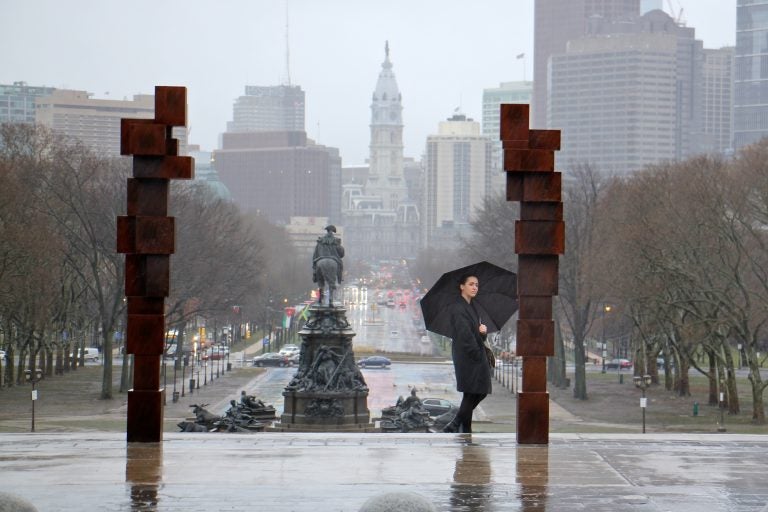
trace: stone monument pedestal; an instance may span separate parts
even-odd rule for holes
[[[345,308],[333,305],[325,306],[315,304],[309,307],[309,318],[299,334],[302,339],[299,368],[284,392],[284,410],[279,422],[269,428],[273,431],[310,432],[375,432],[375,426],[370,420],[370,412],[367,405],[368,388],[360,371],[357,367],[352,346],[352,339],[355,335],[346,318]]]

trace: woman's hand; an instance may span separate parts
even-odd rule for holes
[[[487,333],[487,329],[486,325],[481,323],[479,326],[479,331],[481,335],[486,335]]]

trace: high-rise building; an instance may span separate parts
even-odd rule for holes
[[[213,152],[214,167],[223,183],[231,193],[233,201],[244,211],[257,213],[276,223],[287,224],[291,217],[328,217],[332,222],[339,217],[339,207],[341,192],[341,159],[337,149],[318,145],[306,137],[306,132],[227,132],[222,135],[222,148]]]
[[[632,21],[593,23],[590,35],[569,41],[567,51],[550,56],[548,125],[562,130],[562,148],[558,159],[567,167],[580,164],[595,165],[598,170],[613,173],[626,173],[663,160],[680,160],[703,150],[698,144],[703,128],[701,117],[703,57],[702,42],[695,39],[694,29],[681,26],[663,11],[654,10]]]
[[[51,87],[34,86],[30,86],[25,82],[19,81],[12,84],[13,85],[0,84],[0,123],[36,123],[36,99],[40,97],[50,95],[55,89]]]
[[[346,239],[344,243],[350,258],[370,262],[381,260],[408,259],[415,258],[419,249],[419,211],[416,203],[409,193],[404,173],[406,159],[403,155],[403,142],[402,97],[393,71],[388,42],[385,45],[385,56],[372,97],[370,131],[371,135],[369,165],[365,184],[344,183],[342,198],[342,215]]]
[[[734,47],[726,47],[719,49],[704,49],[704,64],[702,76],[702,96],[701,119],[702,125],[701,136],[697,138],[698,143],[697,152],[715,153],[722,154],[732,150],[733,126],[733,67],[735,52]]]
[[[298,86],[281,85],[277,86],[246,86],[244,95],[237,98],[233,106],[233,120],[227,124],[227,132],[282,131],[305,131],[305,92]]]
[[[78,140],[93,151],[103,156],[120,156],[120,142],[121,118],[154,119],[154,95],[134,95],[133,100],[94,99],[87,91],[55,89],[48,96],[41,96],[36,99],[36,122],[45,125],[58,132]],[[186,154],[187,138],[185,127],[174,127],[173,134],[179,141],[179,154]]]
[[[424,200],[422,206],[424,247],[438,247],[455,243],[457,233],[466,232],[470,227],[470,223],[478,209],[482,208],[483,202],[491,188],[491,166],[492,144],[489,138],[481,134],[480,124],[462,114],[455,114],[450,118],[438,124],[438,134],[428,136],[426,147]]]
[[[545,128],[547,117],[547,71],[550,56],[565,53],[568,41],[581,37],[587,33],[589,22],[597,20],[616,20],[636,18],[640,13],[640,0],[535,0],[534,9],[534,85],[531,123],[534,128]]]
[[[195,162],[194,177],[194,183],[204,184],[212,194],[212,198],[229,202],[233,199],[231,193],[221,181],[216,171],[213,166],[212,152],[201,150],[200,145],[188,145],[188,155],[194,158]]]
[[[737,0],[734,99],[734,148],[736,149],[755,142],[768,135],[768,1]]]

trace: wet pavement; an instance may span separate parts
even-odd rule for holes
[[[248,434],[198,434],[166,433],[163,443],[127,445],[122,434],[108,433],[0,434],[0,491],[13,493],[33,503],[39,511],[254,511],[357,511],[367,499],[389,492],[415,492],[430,501],[438,511],[652,511],[699,512],[768,510],[768,436],[717,434],[553,434],[547,446],[517,446],[514,434],[298,434],[270,433]]]

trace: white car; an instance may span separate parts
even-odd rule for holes
[[[300,347],[294,344],[289,344],[282,347],[279,352],[282,355],[289,357],[289,358],[300,353]]]

